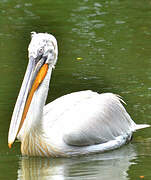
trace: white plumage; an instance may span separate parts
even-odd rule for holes
[[[139,125],[135,124],[121,103],[121,98],[115,94],[107,93],[100,94],[89,90],[85,91],[76,92],[63,96],[44,106],[48,92],[52,69],[57,61],[57,55],[58,51],[57,47],[57,43],[53,36],[45,33],[40,33],[38,34],[34,33],[29,47],[29,61],[34,61],[33,70],[31,72],[29,87],[28,92],[32,91],[31,88],[34,80],[37,75],[37,71],[46,63],[48,66],[48,70],[43,80],[35,91],[28,109],[25,107],[28,101],[28,96],[24,98],[26,102],[23,106],[24,110],[27,109],[27,114],[22,124],[19,115],[15,118],[13,116],[9,132],[9,144],[12,144],[16,136],[21,140],[21,150],[23,155],[40,156],[70,156],[102,152],[117,148],[129,141],[130,141],[132,134],[135,130],[147,127],[150,125]],[[19,105],[22,100],[18,99],[16,103],[16,109],[14,114],[25,114],[24,112],[21,112]],[[12,130],[12,128],[17,121],[17,124],[21,124],[19,129]],[[36,65],[40,62],[40,65]],[[22,85],[23,88],[26,85]],[[26,90],[22,91],[26,93]]]

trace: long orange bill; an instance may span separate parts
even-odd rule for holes
[[[40,66],[36,66],[35,68],[35,64],[33,59],[30,59],[29,62],[25,75],[20,91],[18,96],[14,110],[11,121],[9,130],[8,139],[8,145],[10,149],[13,143],[23,124],[29,109],[34,93],[39,86],[42,82],[46,75],[48,70],[48,64],[44,64],[40,69],[38,73],[37,72]],[[42,63],[45,61],[42,59],[39,61]],[[36,74],[37,73],[37,76]]]
[[[27,100],[25,106],[22,117],[18,131],[17,135],[18,134],[22,126],[28,112],[28,110],[30,106],[32,99],[32,98],[34,94],[34,93],[41,83],[45,77],[47,73],[48,69],[48,64],[44,64],[38,73],[32,87]]]

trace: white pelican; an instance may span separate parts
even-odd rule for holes
[[[52,71],[57,61],[58,51],[57,42],[54,36],[46,33],[38,33],[32,32],[31,41],[28,48],[29,58],[29,62],[16,104],[14,110],[11,121],[8,138],[8,146],[11,147],[16,137],[21,141],[21,151],[23,155],[34,156],[49,156],[56,157],[61,156],[65,157],[79,155],[103,152],[117,148],[130,141],[133,132],[138,129],[144,128],[150,126],[145,124],[137,125],[131,118],[121,103],[120,97],[111,93],[98,94],[89,90],[85,91],[75,92],[61,97],[48,104],[45,106]]]

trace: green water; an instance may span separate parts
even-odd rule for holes
[[[146,0],[122,0],[124,1],[116,0],[63,0],[37,0],[1,0],[0,3],[0,180],[19,179],[29,180],[44,179],[69,179],[79,179],[126,180],[130,179],[135,180],[141,179],[140,176],[144,176],[144,179],[151,179],[151,173],[150,169],[151,159],[151,128],[138,131],[134,135],[132,142],[117,150],[108,153],[68,159],[27,158],[20,155],[20,143],[14,143],[12,150],[8,149],[7,142],[7,138],[8,130],[12,113],[24,74],[28,60],[27,55],[27,50],[30,39],[30,33],[31,31],[52,33],[57,38],[59,47],[59,59],[52,78],[48,99],[49,102],[65,94],[75,91],[90,89],[99,92],[112,92],[121,95],[127,104],[126,108],[136,123],[146,123],[151,124],[151,53],[150,49],[151,35],[151,2]]]

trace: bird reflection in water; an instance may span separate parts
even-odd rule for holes
[[[127,180],[128,176],[127,172],[131,165],[136,156],[135,147],[131,144],[127,145],[129,146],[125,146],[120,149],[102,154],[91,155],[89,156],[66,158],[44,158],[38,157],[40,158],[30,157],[21,157],[20,160],[20,165],[18,171],[18,180],[45,180],[47,179],[52,180],[79,179],[95,179],[110,180],[108,179],[116,180],[118,179],[123,180]]]

